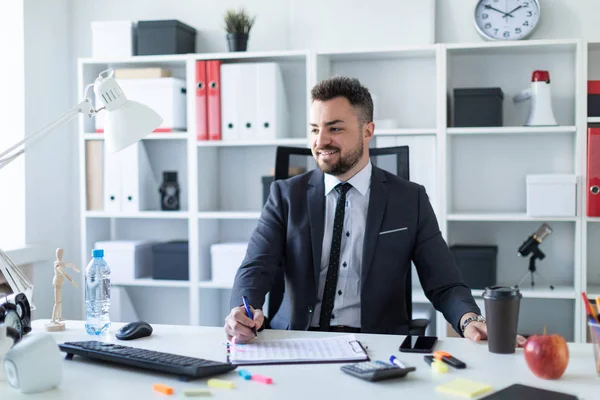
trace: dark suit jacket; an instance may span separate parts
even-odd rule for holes
[[[435,215],[423,186],[413,183],[373,166],[361,272],[361,331],[367,333],[407,334],[410,317],[406,314],[405,297],[405,279],[413,260],[426,296],[459,333],[460,317],[470,311],[480,313],[468,287],[464,284],[446,243],[441,235]],[[268,200],[263,210],[257,226],[250,239],[246,256],[236,275],[231,298],[231,308],[239,306],[243,295],[247,296],[250,304],[258,309],[262,307],[279,268],[285,268],[286,295],[289,299],[290,314],[289,329],[298,330],[308,329],[316,302],[324,228],[325,199],[323,173],[316,169],[300,175],[272,183]],[[380,235],[380,233],[401,228],[407,229]]]

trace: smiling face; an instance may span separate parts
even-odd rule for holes
[[[328,100],[314,100],[311,106],[310,124],[312,144],[312,153],[320,169],[325,173],[333,175],[342,181],[346,181],[363,168],[368,162],[369,157],[368,150],[369,142],[372,137],[374,127],[372,122],[362,122],[360,110],[351,104],[348,99],[342,96],[338,96]]]

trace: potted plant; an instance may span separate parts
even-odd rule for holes
[[[225,30],[226,28],[229,51],[246,51],[250,31],[255,21],[256,17],[250,17],[244,8],[242,8],[238,11],[228,9],[225,14]]]

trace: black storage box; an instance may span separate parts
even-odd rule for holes
[[[197,33],[195,29],[177,20],[154,20],[152,21],[138,21],[137,26],[137,32],[136,55],[143,55],[180,54],[196,53],[196,37]]]
[[[171,242],[160,243],[153,246],[153,279],[176,280],[189,280],[189,256],[188,241],[169,241]]]
[[[600,81],[596,81],[590,80],[588,83],[588,92],[587,96],[588,102],[587,100],[588,108],[588,117],[600,117]]]
[[[496,284],[497,261],[497,254],[498,248],[494,245],[454,245],[449,248],[454,257],[463,279],[466,285],[473,289],[484,289],[488,286],[492,286]]]
[[[501,88],[493,87],[489,88],[468,88],[454,89],[454,127],[493,127],[503,126],[503,100],[504,96]]]

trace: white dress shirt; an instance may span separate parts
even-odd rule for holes
[[[340,254],[340,259],[335,301],[330,326],[341,325],[360,328],[360,294],[363,245],[370,191],[370,184],[372,168],[370,160],[366,166],[348,181],[353,187],[346,193],[346,203]],[[323,244],[321,260],[317,303],[312,317],[311,326],[319,326],[321,306],[329,262],[336,204],[339,196],[338,192],[334,189],[341,181],[333,175],[325,174],[324,178],[326,202]]]

